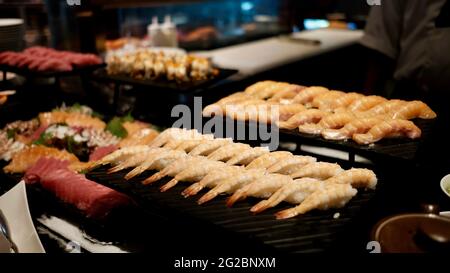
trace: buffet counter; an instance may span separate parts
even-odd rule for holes
[[[364,31],[356,30],[328,29],[321,29],[312,31],[305,31],[292,34],[291,39],[283,37],[273,37],[253,42],[246,43],[214,50],[208,51],[195,52],[195,54],[205,56],[213,59],[214,63],[220,67],[224,67],[239,70],[239,73],[232,78],[238,80],[285,65],[315,56],[354,44],[362,37]],[[320,41],[320,44],[314,44],[314,41]]]

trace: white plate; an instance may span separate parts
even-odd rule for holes
[[[11,239],[17,246],[20,253],[45,253],[45,251],[38,236],[30,215],[26,193],[25,182],[22,181],[13,188],[2,196],[0,196],[0,207],[7,221],[11,234]]]
[[[14,18],[3,18],[1,19],[0,20],[0,27],[4,27],[15,26],[24,24],[24,21],[22,19]]]
[[[444,212],[440,212],[439,215],[441,216],[450,218],[450,211],[442,211]]]
[[[442,191],[449,197],[450,197],[450,193],[447,192],[446,189],[450,188],[450,174],[448,175],[443,178],[442,179],[440,183]]]

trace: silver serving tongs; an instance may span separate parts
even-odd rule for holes
[[[4,236],[8,241],[12,250],[14,253],[18,253],[18,249],[14,242],[12,241],[7,223],[6,219],[4,215],[0,209],[0,233],[4,235]]]

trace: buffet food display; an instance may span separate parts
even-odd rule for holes
[[[210,60],[206,58],[196,56],[177,51],[165,51],[153,49],[147,49],[136,49],[132,51],[111,51],[106,59],[107,67],[107,73],[110,75],[126,75],[132,78],[144,80],[163,80],[181,82],[196,82],[216,77],[220,71],[214,67]]]
[[[132,168],[123,179],[128,180],[150,170],[157,170],[154,174],[141,182],[147,186],[167,176],[174,178],[160,188],[162,192],[169,190],[180,182],[192,183],[182,192],[185,197],[195,196],[204,188],[211,188],[199,199],[198,204],[203,204],[224,193],[232,194],[227,203],[228,207],[247,197],[255,197],[264,199],[250,210],[256,214],[285,201],[294,204],[292,208],[278,213],[277,218],[289,218],[316,209],[341,208],[357,194],[357,188],[376,188],[377,178],[372,171],[365,169],[343,170],[339,165],[316,161],[315,157],[294,155],[289,152],[282,151],[270,152],[266,147],[253,147],[224,138],[216,138],[212,135],[204,135],[194,130],[171,128],[159,134],[144,123],[133,121],[130,117],[114,118],[107,124],[103,121],[88,107],[76,105],[71,107],[62,106],[50,112],[40,113],[37,118],[29,121],[18,121],[8,124],[1,132],[1,155],[3,159],[10,162],[2,169],[7,173],[24,173],[24,180],[30,184],[38,183],[64,201],[74,205],[91,217],[103,217],[114,207],[125,204],[125,196],[85,178],[82,173],[102,165],[113,165],[108,172],[112,173]]]
[[[267,148],[259,147],[255,148],[243,143],[235,143],[230,139],[216,138],[212,135],[204,135],[195,130],[189,130],[173,128],[164,131],[148,145],[133,146],[120,149],[106,156],[89,166],[90,169],[104,165],[113,165],[107,173],[113,173],[131,168],[125,176],[123,180],[129,180],[138,176],[149,170],[157,171],[142,181],[143,185],[150,185],[167,176],[173,177],[170,181],[161,187],[162,192],[167,191],[179,183],[191,183],[182,193],[187,198],[195,195],[205,188],[210,189],[198,200],[198,204],[203,204],[215,198],[221,194],[227,193],[231,195],[227,202],[228,206],[248,197],[253,197],[265,199],[254,206],[250,211],[258,213],[275,206],[284,201],[291,203],[293,207],[275,214],[278,219],[290,218],[317,209],[341,208],[357,194],[357,189],[375,189],[377,182],[376,175],[369,169],[356,169],[344,170],[339,165],[323,162],[316,162],[316,158],[308,156],[300,156],[284,151],[270,152]]]
[[[258,214],[277,208],[273,222],[286,223],[274,219],[300,218],[291,220],[302,222],[301,217],[316,216],[312,211],[327,210],[337,214],[341,207],[350,219],[350,207],[370,200],[364,195],[373,195],[379,181],[373,170],[362,168],[343,168],[340,164],[319,161],[314,157],[279,150],[271,151],[266,147],[257,147],[193,130],[170,128],[160,132],[148,123],[134,120],[130,115],[106,119],[89,107],[77,104],[70,106],[63,105],[50,111],[39,113],[33,120],[9,122],[0,132],[0,160],[4,161],[3,173],[22,178],[29,186],[41,188],[51,193],[63,202],[75,207],[88,218],[105,219],[114,209],[131,205],[133,194],[103,182],[109,179],[139,186],[139,190],[155,188],[152,193],[163,196],[176,187],[184,187],[181,194],[174,192],[182,201],[197,200],[192,205],[200,210],[225,196],[224,209],[237,211],[242,203],[250,209],[249,213]],[[308,87],[284,82],[262,81],[249,86],[243,91],[232,94],[204,108],[203,117],[226,116],[238,121],[254,121],[274,125],[283,130],[293,131],[327,140],[352,141],[356,146],[371,145],[387,138],[419,139],[423,131],[414,123],[418,119],[436,119],[436,113],[422,101],[389,100],[379,96],[367,96],[352,92],[348,93],[317,86]],[[146,48],[139,49],[110,51],[106,59],[107,67],[98,71],[115,83],[151,85],[163,81],[162,87],[183,90],[183,85],[198,88],[201,83],[219,79],[225,70],[216,68],[209,59],[198,57],[179,51],[164,51]],[[20,52],[0,52],[0,67],[23,69],[33,72],[65,72],[80,68],[102,64],[102,60],[95,55],[62,51],[41,47],[32,47]],[[0,92],[0,104],[4,103],[13,92]],[[304,220],[311,222],[338,219],[320,214],[320,220]],[[299,231],[286,224],[294,233]],[[250,221],[259,216],[249,215]]]
[[[37,46],[28,48],[21,52],[7,51],[0,53],[0,64],[9,68],[24,69],[36,72],[67,72],[79,68],[87,67],[102,64],[102,59],[93,54],[86,54],[67,51],[61,51],[50,48]]]
[[[245,91],[235,93],[218,101],[206,107],[203,111],[203,116],[225,115],[234,119],[245,121],[251,120],[267,123],[276,123],[280,129],[297,130],[303,134],[317,135],[329,140],[352,140],[357,143],[363,145],[373,144],[385,138],[404,137],[411,139],[421,138],[421,130],[410,120],[417,119],[435,119],[437,114],[424,103],[420,101],[389,100],[378,96],[366,96],[356,93],[347,93],[316,86],[307,87],[281,82],[263,81],[248,87]]]
[[[0,157],[9,163],[2,169],[5,173],[22,175],[27,184],[37,184],[56,195],[59,199],[76,207],[88,217],[97,218],[105,218],[113,208],[130,204],[129,198],[125,195],[89,180],[83,175],[83,170],[97,160],[121,147],[126,147],[130,145],[143,145],[148,143],[158,135],[157,131],[151,128],[149,124],[133,120],[131,117],[117,117],[106,123],[94,112],[88,107],[80,105],[75,105],[68,107],[64,105],[50,112],[40,113],[37,118],[27,121],[16,121],[6,125],[0,132]]]

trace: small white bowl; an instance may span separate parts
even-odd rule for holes
[[[441,216],[450,218],[450,211],[443,211],[445,212],[440,212],[439,216],[440,215]]]
[[[442,191],[449,197],[450,197],[450,193],[446,190],[450,188],[450,174],[448,175],[443,178],[442,179],[440,183]]]

